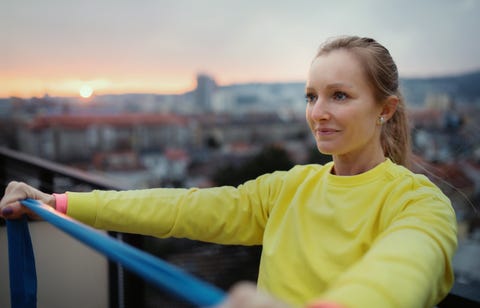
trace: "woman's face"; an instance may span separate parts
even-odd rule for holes
[[[359,61],[347,50],[336,50],[316,58],[312,64],[310,69],[306,86],[306,120],[316,140],[317,146],[320,152],[334,156],[356,158],[360,155],[370,155],[382,150],[380,142],[380,127],[377,123],[383,108],[377,104]]]

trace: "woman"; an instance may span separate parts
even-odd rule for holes
[[[234,287],[223,307],[291,307],[295,306],[324,307],[432,307],[447,294],[453,284],[452,257],[456,248],[456,224],[455,215],[448,199],[424,176],[414,174],[405,168],[410,150],[404,103],[399,92],[397,68],[387,49],[371,38],[341,37],[323,44],[311,65],[306,86],[306,120],[314,136],[320,152],[332,155],[333,161],[323,166],[317,165],[296,166],[290,170],[263,175],[238,187],[221,187],[205,189],[152,189],[139,191],[75,193],[51,196],[22,183],[10,183],[0,204],[4,218],[15,218],[26,211],[17,201],[26,198],[38,199],[75,218],[97,228],[165,237],[174,236],[227,244],[263,245],[258,281],[259,293],[253,285],[243,284]]]

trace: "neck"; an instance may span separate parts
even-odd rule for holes
[[[341,176],[348,176],[360,174],[372,169],[386,160],[383,152],[376,155],[364,156],[363,158],[338,155],[339,156],[333,156],[334,166],[332,170],[333,174]]]

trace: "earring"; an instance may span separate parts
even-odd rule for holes
[[[380,116],[378,120],[378,124],[381,125],[383,125],[385,122],[385,120],[383,116]]]

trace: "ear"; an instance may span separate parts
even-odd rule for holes
[[[399,102],[399,98],[395,95],[390,95],[392,96],[387,97],[381,109],[381,113],[382,114],[378,115],[382,117],[387,121],[392,117],[396,110]]]

